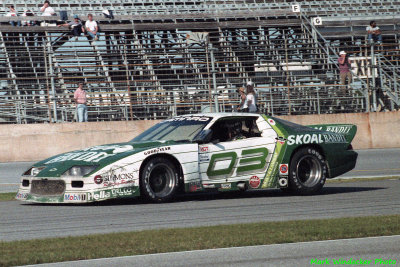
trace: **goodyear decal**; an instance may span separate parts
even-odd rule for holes
[[[279,162],[280,164],[283,158],[284,154],[286,150],[287,142],[277,142],[273,154],[271,161],[266,174],[263,180],[263,182],[261,188],[269,188],[274,187],[276,186],[279,168]],[[272,118],[268,118],[266,115],[262,115],[263,117],[276,132],[279,136],[285,136],[284,130],[277,126],[276,127],[276,123]]]

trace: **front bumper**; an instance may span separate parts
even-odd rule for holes
[[[81,188],[75,188],[71,186],[71,179],[37,179],[29,177],[23,177],[20,187],[15,198],[22,201],[37,203],[85,203],[120,198],[135,197],[140,195],[138,181],[134,180],[127,183],[119,184],[116,186],[106,186],[102,184],[86,184]]]
[[[26,202],[39,203],[86,203],[106,200],[120,198],[129,198],[139,196],[140,192],[139,187],[135,186],[130,187],[114,188],[98,190],[94,190],[83,192],[66,192],[61,195],[55,196],[45,196],[32,194],[27,190],[19,189],[16,195],[16,199]]]

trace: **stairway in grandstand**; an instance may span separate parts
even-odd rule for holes
[[[339,54],[339,51],[344,50],[351,55],[350,58],[353,62],[353,74],[365,82],[364,86],[368,88],[372,91],[376,91],[379,87],[387,97],[381,95],[380,103],[386,98],[390,98],[392,108],[400,106],[399,95],[399,83],[398,74],[400,73],[399,54],[400,50],[398,34],[398,24],[400,17],[386,16],[380,16],[378,25],[382,31],[383,39],[383,43],[373,45],[369,44],[366,38],[366,25],[369,25],[371,18],[364,18],[360,17],[354,18],[348,18],[326,17],[322,18],[322,25],[316,25],[313,29],[318,32],[315,36],[318,41],[323,46],[327,47],[332,53]],[[375,72],[376,80],[371,76],[373,71]]]
[[[220,110],[231,112],[237,104],[237,89],[250,80],[256,83],[259,105],[262,112],[278,115],[347,112],[363,112],[376,109],[379,103],[391,111],[399,106],[399,54],[398,23],[400,19],[396,14],[400,1],[357,0],[343,1],[301,1],[301,13],[292,13],[292,5],[297,3],[289,0],[246,0],[206,1],[148,0],[51,1],[57,13],[62,10],[68,11],[68,15],[78,14],[83,18],[89,13],[94,13],[102,28],[101,40],[91,44],[83,35],[77,41],[68,35],[68,30],[56,27],[21,27],[17,33],[8,23],[8,19],[3,17],[9,4],[14,4],[20,12],[25,9],[39,10],[38,0],[5,0],[0,4],[0,80],[3,90],[0,95],[0,118],[8,122],[28,123],[46,120],[74,121],[74,108],[73,93],[79,81],[84,81],[89,94],[89,117],[91,121],[142,119],[162,119],[178,114],[201,112],[209,108],[214,97],[218,98]],[[342,50],[349,52],[354,60],[354,79],[351,90],[340,92],[336,55]],[[375,19],[383,30],[384,44],[377,46],[366,45],[366,27],[371,19]],[[206,32],[209,39],[207,44],[188,43],[187,35],[194,32]],[[212,53],[215,57],[215,79],[217,96],[213,90]],[[101,13],[105,9],[113,10],[115,19],[104,18]],[[313,17],[321,17],[322,25],[312,25]],[[44,19],[58,20],[58,16]],[[371,78],[375,70],[377,77]]]

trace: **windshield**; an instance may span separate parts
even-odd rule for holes
[[[194,116],[186,116],[182,117],[177,117],[163,121],[150,128],[132,140],[133,142],[146,141],[167,140],[178,141],[187,140],[192,141],[196,136],[208,123],[211,119],[210,117]]]

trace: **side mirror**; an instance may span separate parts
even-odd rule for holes
[[[213,133],[211,129],[205,129],[207,130],[202,130],[193,141],[197,143],[208,143],[210,142],[212,137],[212,133]]]

